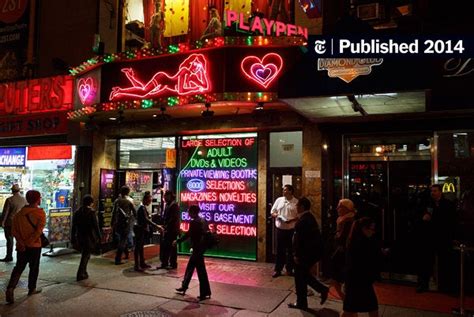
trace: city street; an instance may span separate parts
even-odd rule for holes
[[[174,293],[174,289],[179,287],[187,260],[185,256],[180,257],[178,271],[155,270],[159,260],[156,256],[148,261],[154,268],[144,273],[133,272],[133,260],[121,266],[113,265],[113,255],[109,252],[102,256],[93,256],[89,265],[89,279],[81,282],[76,282],[75,277],[80,255],[74,254],[52,257],[42,256],[41,261],[39,287],[43,287],[43,292],[28,298],[26,286],[27,273],[24,274],[19,286],[15,291],[15,304],[5,305],[4,290],[14,263],[0,263],[0,283],[2,291],[0,297],[0,316],[191,316],[309,316],[338,317],[342,307],[341,301],[332,297],[323,306],[319,305],[319,295],[314,295],[309,298],[310,312],[304,312],[287,308],[287,303],[295,301],[293,278],[284,276],[275,279],[271,278],[272,264],[216,259],[206,259],[213,294],[210,300],[200,302],[195,298],[199,293],[197,280],[193,279],[187,295],[181,296]],[[390,286],[380,285],[376,288],[379,295],[381,316],[419,317],[451,316],[440,311],[449,312],[450,307],[433,307],[439,312],[408,308],[412,303],[402,304],[398,306],[384,304],[385,300],[380,300],[380,294]],[[403,296],[416,300],[416,295],[413,287],[405,287]],[[423,296],[431,296],[434,303],[446,301],[444,295],[431,293]],[[147,246],[146,254],[158,251],[158,246]],[[5,256],[5,242],[3,239],[0,250],[0,256]],[[456,298],[448,298],[448,302],[456,303]]]

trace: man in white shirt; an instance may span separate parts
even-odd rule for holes
[[[288,184],[283,186],[283,196],[278,198],[275,202],[271,210],[271,216],[275,218],[275,222],[277,233],[277,254],[275,268],[272,277],[276,277],[280,276],[284,265],[286,264],[286,274],[292,276],[294,266],[293,259],[292,236],[293,238],[295,224],[297,220],[297,206],[298,200],[293,196],[294,192],[293,186]]]

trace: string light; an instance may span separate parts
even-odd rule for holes
[[[196,41],[191,45],[187,43],[182,43],[175,45],[170,45],[162,49],[150,48],[144,48],[137,50],[130,50],[123,52],[108,54],[101,56],[97,56],[89,59],[78,66],[70,69],[69,72],[72,76],[77,76],[101,64],[124,61],[137,60],[169,54],[174,54],[204,48],[213,48],[238,45],[247,46],[303,46],[307,45],[306,40],[302,37],[298,36],[282,37],[250,36],[244,37],[230,36],[218,37],[202,41]]]

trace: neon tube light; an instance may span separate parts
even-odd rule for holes
[[[266,88],[272,83],[279,74],[283,66],[283,60],[281,56],[275,53],[270,53],[265,55],[262,59],[254,55],[245,57],[241,63],[241,70],[249,79]]]
[[[208,70],[208,60],[203,54],[191,54],[180,64],[176,73],[172,75],[162,71],[157,72],[147,83],[140,81],[132,68],[124,68],[121,70],[126,76],[132,85],[131,87],[121,87],[117,86],[112,88],[109,99],[114,100],[125,97],[145,99],[159,96],[167,92],[171,92],[180,96],[207,92],[211,90],[210,77]]]

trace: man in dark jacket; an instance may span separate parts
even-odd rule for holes
[[[100,229],[99,229],[96,211],[92,208],[93,202],[93,198],[90,194],[83,197],[83,204],[74,214],[72,223],[71,236],[71,241],[74,248],[81,251],[81,259],[77,274],[77,282],[88,278],[87,265],[91,255],[100,240]]]
[[[136,211],[133,203],[133,199],[128,196],[130,192],[130,188],[127,186],[122,186],[119,198],[115,199],[111,222],[115,237],[118,242],[117,250],[115,260],[116,265],[124,264],[121,261],[122,253],[128,252],[127,246],[128,238],[133,226],[135,215],[136,217]]]
[[[176,240],[179,234],[180,226],[180,212],[179,207],[175,199],[176,197],[172,191],[167,190],[164,195],[166,206],[163,215],[163,219],[164,233],[161,240],[160,251],[160,256],[161,266],[157,269],[169,269],[167,268],[176,269],[177,267],[177,250],[176,246],[173,246],[173,241]]]
[[[318,224],[316,219],[310,211],[311,203],[307,198],[303,197],[297,202],[298,220],[295,226],[295,232],[293,238],[293,244],[295,267],[295,285],[297,297],[297,302],[288,304],[289,308],[295,308],[304,310],[308,308],[307,297],[307,287],[308,285],[321,294],[321,306],[325,302],[328,296],[329,288],[317,280],[311,273],[313,266],[320,260],[322,253],[322,239]]]
[[[453,272],[454,268],[450,267],[453,261],[452,256],[452,246],[456,222],[456,212],[455,205],[444,197],[442,191],[442,185],[436,184],[431,186],[431,200],[423,214],[420,236],[420,248],[419,252],[420,258],[419,262],[418,283],[417,292],[423,292],[428,290],[430,277],[432,273],[436,255],[438,256],[439,286],[440,290],[449,291],[450,285],[449,285],[453,278],[448,276]]]

